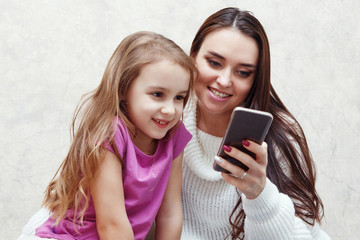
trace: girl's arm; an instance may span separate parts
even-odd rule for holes
[[[182,228],[182,218],[181,195],[182,173],[182,163],[183,153],[181,153],[174,161],[173,159],[169,180],[162,203],[158,212],[156,219],[156,240],[169,239],[180,239]]]
[[[101,240],[108,239],[134,239],[134,235],[126,213],[122,177],[122,165],[119,159],[111,151],[105,150],[104,158],[99,167],[99,169],[91,188],[96,215],[96,223],[99,236]]]

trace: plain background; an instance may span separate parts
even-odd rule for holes
[[[136,31],[145,30],[158,32],[175,41],[188,53],[191,42],[197,30],[206,17],[223,7],[234,6],[251,11],[260,20],[267,31],[271,47],[272,65],[272,82],[282,99],[304,128],[317,168],[318,177],[317,188],[325,206],[325,220],[322,227],[333,239],[359,239],[360,231],[360,171],[359,147],[360,101],[359,95],[360,85],[360,39],[359,24],[360,1],[356,0],[311,0],[297,1],[281,0],[269,1],[211,0],[183,1],[166,0],[152,1],[124,0],[120,1],[110,0],[99,1],[91,0],[55,0],[51,1],[27,0],[1,1],[0,20],[0,83],[0,170],[0,235],[2,239],[16,239],[25,223],[40,207],[44,190],[67,153],[70,139],[69,129],[74,109],[83,93],[93,90],[99,83],[108,60],[117,46],[124,37]]]

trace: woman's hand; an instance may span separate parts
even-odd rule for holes
[[[243,146],[250,151],[256,154],[256,158],[255,160],[249,155],[235,148],[227,146],[224,146],[225,153],[241,162],[250,168],[246,171],[239,167],[234,165],[227,161],[219,157],[216,157],[223,161],[221,163],[217,162],[218,165],[225,169],[231,173],[222,173],[222,176],[225,181],[234,186],[240,191],[245,194],[248,199],[254,199],[260,195],[265,186],[266,182],[266,169],[268,160],[267,155],[267,145],[264,141],[262,145],[260,145],[251,141],[243,140]]]

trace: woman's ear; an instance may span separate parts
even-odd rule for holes
[[[198,67],[197,64],[196,60],[197,54],[196,53],[192,53],[191,55],[190,53],[190,56],[195,66]]]
[[[195,53],[191,53],[190,56],[194,61],[195,59],[197,54]]]

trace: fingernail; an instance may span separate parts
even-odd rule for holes
[[[242,144],[246,147],[249,147],[250,146],[250,142],[246,140],[242,140]]]
[[[223,148],[226,152],[230,152],[231,150],[231,148],[229,146],[225,145],[224,144]]]
[[[215,161],[220,164],[222,161],[222,159],[217,156],[214,156]]]

